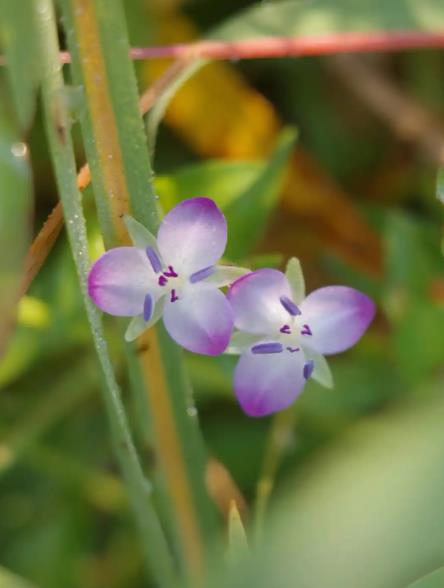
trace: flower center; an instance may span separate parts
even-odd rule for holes
[[[170,279],[175,279],[179,278],[179,274],[175,271],[173,265],[168,265],[166,270],[162,272],[162,264],[156,251],[153,247],[147,247],[146,252],[148,258],[152,267],[153,271],[157,274],[161,274],[158,279],[158,284],[162,287],[166,287]],[[170,292],[170,301],[173,302],[179,300],[176,288],[172,288]],[[145,316],[149,313],[144,312]]]

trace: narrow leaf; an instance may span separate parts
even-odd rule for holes
[[[231,500],[228,523],[228,545],[227,558],[230,564],[234,564],[243,558],[248,551],[248,544],[246,532],[238,509],[235,501]]]
[[[0,182],[1,186],[0,211],[0,357],[6,346],[8,337],[14,324],[15,307],[18,301],[23,274],[26,251],[30,241],[30,225],[32,206],[32,193],[31,176],[26,144],[20,141],[20,133],[13,123],[3,102],[0,102]]]
[[[225,209],[225,213],[230,231],[231,238],[229,242],[226,254],[230,259],[239,259],[246,255],[263,234],[270,215],[277,203],[284,176],[286,163],[294,146],[296,135],[294,129],[286,129],[281,134],[278,140],[276,148],[263,172],[245,191],[244,193]]]
[[[408,586],[407,588],[441,588],[444,584],[444,566],[417,580]]]
[[[21,129],[26,131],[30,126],[35,109],[36,92],[41,70],[36,62],[36,37],[32,6],[33,0],[20,0],[20,7],[14,2],[10,0],[0,0],[0,38],[7,64],[7,72],[17,116]]]

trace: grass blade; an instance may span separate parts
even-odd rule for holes
[[[52,3],[48,0],[35,0],[36,21],[39,43],[39,58],[44,75],[42,85],[42,93],[47,134],[57,182],[63,205],[68,235],[78,274],[94,342],[105,379],[104,398],[110,421],[112,436],[117,456],[124,474],[133,508],[144,540],[143,544],[149,565],[161,586],[175,586],[175,577],[169,552],[159,521],[151,503],[150,486],[143,474],[132,440],[103,332],[100,316],[90,301],[86,290],[86,278],[89,267],[85,222],[76,180],[76,169],[73,149],[68,122],[68,115],[63,97],[64,85],[58,58],[57,28]]]

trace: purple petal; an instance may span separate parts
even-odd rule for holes
[[[252,333],[272,333],[281,327],[289,318],[288,312],[281,303],[281,298],[286,299],[291,297],[290,287],[286,278],[282,272],[272,269],[262,269],[243,276],[233,283],[228,292],[228,298],[233,307],[235,324],[240,330]]]
[[[170,264],[180,273],[181,271],[189,275],[215,264],[223,254],[226,246],[227,236],[227,229],[225,217],[213,201],[207,198],[200,197],[182,201],[165,216],[160,226],[157,239],[159,250],[166,264]]]
[[[175,301],[166,304],[163,317],[165,326],[171,337],[180,345],[192,352],[208,355],[217,355],[223,352],[229,343],[233,328],[233,319],[231,306],[223,293],[214,288],[194,286],[190,288]]]
[[[102,310],[110,314],[118,316],[134,316],[143,313],[145,298],[147,294],[156,290],[155,276],[152,270],[145,251],[134,247],[118,247],[110,250],[100,257],[91,268],[88,278],[88,292],[95,304]]]
[[[237,398],[242,408],[251,417],[261,417],[282,410],[290,405],[303,389],[305,382],[303,373],[305,359],[303,351],[292,353],[286,351],[274,354],[253,354],[249,349],[241,355],[235,370],[234,379],[234,387]]]
[[[301,310],[304,323],[309,324],[312,336],[304,338],[304,342],[312,348],[322,354],[332,354],[346,350],[357,342],[366,330],[375,315],[375,306],[372,300],[362,293],[354,289],[342,286],[332,286],[315,290],[301,303]]]

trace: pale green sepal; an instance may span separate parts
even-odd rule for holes
[[[135,247],[142,248],[144,249],[149,246],[154,248],[158,253],[157,245],[157,241],[153,234],[149,230],[136,220],[132,217],[128,215],[124,215],[123,219],[125,223],[126,227]]]
[[[292,292],[293,300],[296,304],[300,304],[305,297],[305,282],[300,262],[295,256],[289,260],[287,265],[285,274],[289,283]]]
[[[333,376],[325,356],[312,350],[304,349],[305,354],[308,359],[312,359],[314,362],[314,368],[313,373],[311,377],[323,386],[330,389],[334,387]]]
[[[230,285],[232,283],[241,277],[252,272],[250,269],[243,268],[235,266],[222,266],[216,266],[214,272],[204,280],[204,283],[208,283],[218,288]]]
[[[231,354],[240,355],[246,350],[262,338],[260,335],[248,333],[240,331],[237,331],[233,333],[228,346],[224,353]]]
[[[132,342],[141,334],[147,329],[151,327],[161,318],[163,311],[165,303],[165,298],[162,298],[156,302],[156,303],[153,315],[149,321],[145,321],[142,315],[138,315],[132,318],[126,330],[124,337],[127,342]]]

